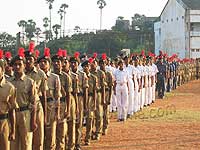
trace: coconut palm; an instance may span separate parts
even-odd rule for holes
[[[106,4],[105,0],[98,0],[97,3],[98,6],[99,4],[100,14],[100,31],[102,27],[102,10],[106,5]]]
[[[46,32],[48,25],[49,27],[49,20],[46,16],[44,19],[43,17],[43,24],[44,22],[43,26],[45,29]]]
[[[58,12],[58,13],[60,16],[60,36],[61,38],[62,27],[62,23],[63,15],[64,11],[60,8]]]
[[[58,30],[62,27],[58,24],[56,24],[52,26],[54,32],[56,36],[56,40],[58,36]]]
[[[35,31],[35,33],[37,40],[37,44],[39,44],[39,35],[41,34],[41,30],[38,26]]]
[[[26,35],[29,40],[30,42],[31,40],[34,36],[34,34],[36,30],[36,23],[31,19],[27,21],[27,24],[25,28]]]
[[[25,28],[27,24],[28,23],[24,20],[20,20],[17,24],[18,24],[18,26],[22,28],[21,34],[22,36],[22,42],[24,45],[24,38]]]
[[[64,3],[65,4],[62,4],[60,8],[63,10],[64,14],[63,28],[63,38],[65,36],[64,33],[65,33],[65,29],[66,17],[66,8],[68,8],[70,6],[68,5]]]
[[[49,40],[50,38],[49,34],[49,30],[47,28],[49,25],[49,18],[45,17],[44,19],[43,17],[43,26],[45,29],[45,31],[43,32],[45,35],[45,40]],[[47,36],[47,34],[48,34],[48,35]]]
[[[22,28],[22,32],[26,31],[25,30],[25,27],[27,23],[25,20],[21,20],[17,23],[18,25],[18,26]]]
[[[49,15],[50,23],[49,30],[51,33],[51,25],[52,21],[51,16],[51,11],[53,7],[53,5],[52,5],[54,1],[55,0],[46,0],[46,1],[49,6]],[[51,36],[50,35],[50,37],[51,37]]]
[[[76,33],[80,33],[80,27],[79,26],[75,26],[74,30]]]

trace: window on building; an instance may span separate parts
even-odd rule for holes
[[[182,19],[184,19],[184,16],[182,16]]]
[[[171,22],[173,22],[173,18],[172,17]]]
[[[195,52],[195,49],[191,49],[192,52]]]
[[[167,21],[168,23],[168,18]]]
[[[200,49],[196,49],[196,52],[200,52]]]
[[[176,20],[177,18],[177,22],[179,18],[177,16]]]

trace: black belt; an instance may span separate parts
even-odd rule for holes
[[[105,91],[109,91],[111,89],[107,88],[106,87]]]
[[[85,95],[81,92],[76,95],[78,96],[83,96]]]
[[[21,111],[19,112],[29,110],[29,106],[28,105],[26,106],[20,107],[15,110],[18,112]]]
[[[8,119],[8,114],[1,114],[0,116],[0,120]]]
[[[61,97],[60,100],[60,102],[66,102],[66,97]]]
[[[164,75],[165,73],[158,72],[158,75]]]
[[[88,96],[93,96],[94,94],[93,93],[89,93]]]
[[[49,98],[47,98],[47,102],[51,102],[55,100],[51,97]]]

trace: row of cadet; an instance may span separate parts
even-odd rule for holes
[[[102,135],[106,135],[108,131],[109,119],[109,113],[113,111],[118,111],[118,121],[125,121],[145,106],[151,105],[155,100],[157,89],[159,98],[163,98],[165,91],[169,91],[184,83],[199,77],[199,61],[188,59],[181,60],[175,55],[168,58],[162,53],[157,57],[151,53],[146,57],[143,51],[140,55],[128,56],[119,56],[111,61],[104,52],[98,60],[97,53],[88,59],[86,55],[79,57],[78,51],[71,57],[68,56],[66,50],[59,49],[56,55],[51,56],[49,48],[45,48],[43,55],[39,56],[38,51],[35,51],[34,43],[30,43],[29,48],[26,52],[23,48],[19,48],[17,56],[12,57],[11,53],[7,52],[3,56],[3,50],[0,50],[0,92],[1,96],[0,101],[0,133],[4,136],[0,136],[0,144],[2,150],[66,150],[81,150],[82,141],[86,145],[90,144],[91,140],[99,140]],[[86,131],[83,137],[82,133],[84,123],[86,127]]]

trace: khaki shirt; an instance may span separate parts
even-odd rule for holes
[[[105,85],[105,77],[106,79],[105,73],[101,70],[97,70],[95,71],[91,71],[91,73],[97,77],[97,90],[101,90]]]
[[[94,94],[95,89],[96,91],[97,83],[97,77],[94,75],[90,73],[87,75],[88,79],[88,86],[89,84],[88,91],[89,95],[92,94]]]
[[[72,91],[72,81],[71,77],[67,74],[63,72],[58,73],[60,74],[56,74],[59,75],[60,80],[61,84],[61,93],[62,97],[65,97],[66,96],[66,92],[67,92],[71,93]]]
[[[35,66],[34,69],[30,72],[25,72],[27,76],[34,80],[36,84],[36,94],[37,92],[36,97],[36,101],[37,101],[41,100],[39,98],[39,96],[42,96],[42,92],[46,91],[48,90],[47,81],[47,77],[45,73],[41,70],[36,68]]]
[[[53,98],[55,100],[59,100],[59,99],[61,96],[61,85],[59,76],[51,72],[47,72],[47,83],[48,87],[47,94],[47,98]]]
[[[113,86],[113,82],[114,82],[112,73],[107,71],[105,73],[105,88],[107,89],[111,89]]]
[[[83,93],[83,89],[88,88],[89,84],[88,86],[88,80],[87,76],[84,72],[80,71],[77,72],[78,78],[78,93]]]
[[[5,77],[3,77],[3,78],[0,82],[0,96],[1,94],[0,99],[0,114],[5,114],[9,112],[9,110],[15,109],[19,107],[18,106],[16,102],[16,90],[14,86],[9,82],[5,80]]]
[[[16,90],[16,99],[17,103],[19,106],[20,107],[24,107],[35,103],[36,90],[36,86],[34,81],[30,78],[24,74],[23,74],[20,79],[15,78],[15,76],[14,76],[10,78],[9,79],[10,82],[15,86]]]
[[[78,75],[70,71],[69,70],[68,75],[71,77],[72,81],[72,90],[74,93],[78,93]]]

